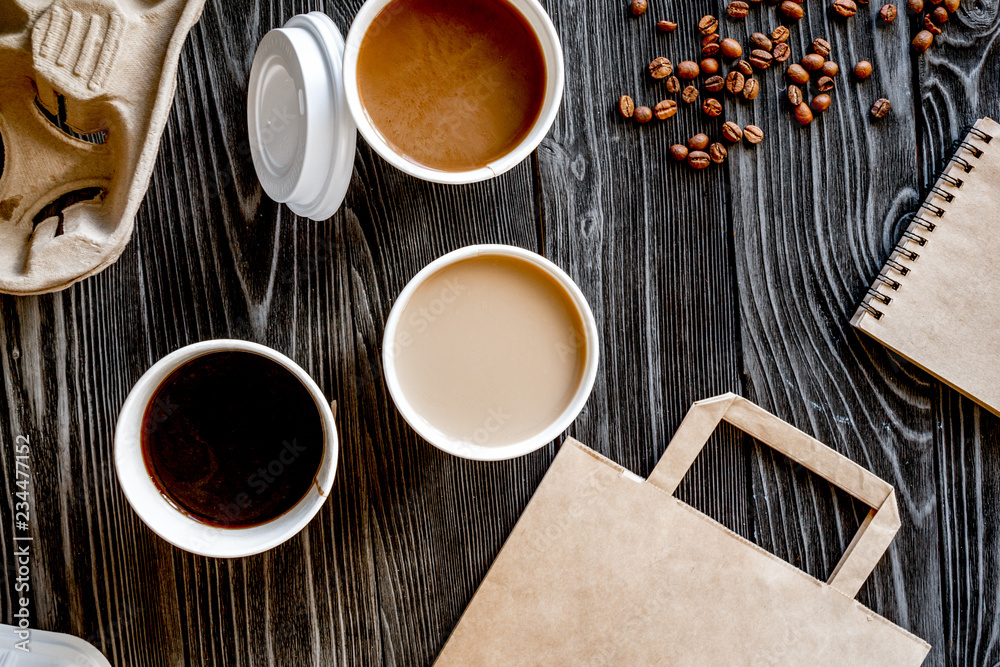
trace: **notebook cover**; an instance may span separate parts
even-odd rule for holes
[[[894,290],[879,280],[871,287],[891,300],[886,304],[870,293],[863,302],[882,314],[879,319],[862,305],[850,322],[854,326],[1000,416],[1000,308],[996,302],[1000,291],[1000,125],[985,117],[974,127],[995,138],[990,144],[971,132],[964,141],[984,152],[977,158],[964,146],[955,153],[974,167],[968,174],[960,162],[952,161],[943,174],[963,181],[957,188],[941,177],[936,187],[955,198],[949,202],[940,194],[932,191],[918,215],[936,226],[930,231],[915,223],[908,231],[918,239],[904,237],[889,259],[908,270],[905,275],[889,264],[881,273],[900,286]],[[915,260],[906,256],[910,251],[919,255]],[[934,209],[942,209],[939,217]],[[919,237],[927,241],[921,246]]]

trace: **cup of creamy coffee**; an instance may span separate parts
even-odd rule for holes
[[[453,455],[476,460],[503,460],[527,454],[552,441],[570,425],[586,404],[596,378],[599,356],[598,330],[591,309],[579,287],[559,267],[536,253],[507,245],[475,245],[454,251],[425,266],[402,290],[387,319],[383,342],[383,367],[389,392],[402,417],[428,442]]]
[[[121,410],[115,430],[114,459],[119,482],[131,507],[154,532],[177,547],[201,555],[223,558],[247,556],[272,548],[297,534],[318,512],[330,492],[337,466],[338,442],[332,408],[310,376],[291,359],[266,346],[240,340],[212,340],[188,345],[166,356],[150,368],[133,387]]]

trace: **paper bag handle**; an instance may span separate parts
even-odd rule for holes
[[[719,423],[725,421],[787,456],[868,505],[872,508],[829,579],[828,584],[850,597],[854,597],[886,551],[900,526],[899,514],[893,487],[889,484],[837,452],[745,399],[731,393],[694,403],[647,481],[672,495]]]

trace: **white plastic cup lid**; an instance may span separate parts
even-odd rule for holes
[[[352,176],[358,130],[347,105],[343,79],[344,39],[332,20],[320,11],[292,17],[282,28],[269,31],[258,45],[250,75],[248,98],[248,130],[252,160],[263,189],[275,201],[286,204],[296,214],[316,220],[324,220],[332,216],[343,202]]]

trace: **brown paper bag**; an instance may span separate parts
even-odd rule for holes
[[[900,523],[893,487],[856,464],[741,397],[729,394],[694,404],[649,479],[645,481],[572,439],[566,441],[439,657],[437,665],[920,665],[931,647],[853,599],[895,535]],[[671,495],[716,427],[724,420],[779,451],[873,507],[828,582],[823,583],[742,538]]]

